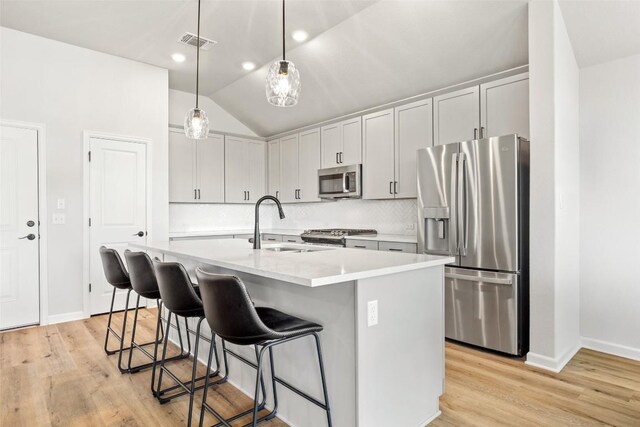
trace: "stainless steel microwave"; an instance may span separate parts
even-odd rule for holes
[[[339,167],[322,169],[318,170],[319,190],[318,198],[324,199],[361,198],[362,194],[361,183],[361,172],[362,168],[360,164],[344,166]]]

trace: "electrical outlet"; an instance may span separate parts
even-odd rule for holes
[[[65,209],[65,200],[64,198],[61,198],[57,199],[57,209]]]
[[[416,227],[416,224],[414,223],[406,223],[404,229],[405,227],[405,231],[414,231]]]
[[[377,299],[372,301],[368,301],[367,306],[367,321],[368,327],[370,327],[378,324],[378,303]]]
[[[65,224],[66,220],[65,214],[63,213],[53,213],[52,219],[52,223],[58,225]]]

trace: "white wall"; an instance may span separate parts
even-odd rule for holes
[[[47,206],[50,214],[56,211],[56,200],[63,197],[66,201],[66,225],[51,225],[51,217],[40,219],[48,222],[48,259],[49,315],[63,315],[83,311],[83,291],[87,284],[82,284],[83,232],[85,226],[83,215],[83,164],[86,154],[83,150],[83,130],[89,130],[152,139],[153,192],[152,197],[153,220],[148,231],[156,238],[166,237],[168,232],[168,131],[168,74],[167,70],[0,27],[0,119],[42,123],[46,126]]]
[[[415,199],[378,201],[374,200],[346,200],[331,202],[284,204],[283,209],[286,216],[285,220],[280,220],[273,205],[267,203],[261,207],[261,226],[264,230],[269,227],[284,229],[327,228],[372,228],[383,234],[415,234],[417,208]],[[252,205],[230,205],[202,204],[198,205],[172,204],[170,210],[170,231],[191,231],[253,228],[254,209]],[[407,230],[408,226],[413,226],[414,230]]]
[[[531,159],[530,263],[531,267],[530,281],[531,313],[530,351],[526,362],[559,371],[580,346],[579,323],[579,187],[578,68],[557,1],[535,0],[529,3]]]
[[[199,107],[206,112],[210,122],[210,130],[246,135],[255,136],[257,135],[246,126],[209,98],[205,96],[199,95]],[[195,94],[171,89],[169,92],[169,124],[175,126],[183,126],[185,116],[186,112],[195,107]]]
[[[640,277],[636,269],[640,252],[640,160],[640,54],[625,58],[581,69],[580,74],[580,168],[581,190],[580,196],[581,216],[580,232],[581,332],[585,346],[640,360]]]

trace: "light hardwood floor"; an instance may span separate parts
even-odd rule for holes
[[[150,371],[122,376],[117,369],[117,356],[107,357],[102,350],[106,317],[98,316],[85,320],[0,333],[0,426],[139,426],[146,425],[163,426],[184,425],[188,399],[183,398],[160,406],[149,392]],[[446,392],[441,401],[442,415],[431,425],[438,426],[515,426],[553,426],[588,425],[640,426],[640,363],[582,349],[559,375],[527,366],[521,360],[505,358],[447,343],[446,354]],[[224,384],[210,391],[210,400],[226,417],[252,405],[249,398],[229,384]],[[150,340],[155,324],[155,310],[142,312],[141,338]],[[183,361],[178,371],[187,378],[189,363]],[[263,426],[284,426],[279,420],[272,420]],[[199,393],[195,413],[199,415]],[[207,424],[213,423],[214,419],[208,415]]]

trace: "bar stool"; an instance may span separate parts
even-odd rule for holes
[[[213,414],[223,425],[230,427],[230,422],[253,411],[252,425],[275,417],[278,405],[276,383],[279,383],[295,393],[325,410],[328,424],[331,427],[332,423],[321,348],[318,333],[324,329],[321,325],[289,315],[271,308],[254,306],[243,282],[235,276],[212,274],[197,268],[196,273],[201,292],[205,316],[212,332],[222,338],[224,357],[227,353],[243,359],[225,347],[225,341],[238,345],[252,345],[256,347],[257,362],[254,366],[257,371],[253,408],[226,420],[212,407],[206,401],[209,384],[207,378],[203,395],[199,426],[203,425],[205,410]],[[323,403],[276,376],[272,350],[274,346],[305,337],[314,336],[317,351],[324,398]],[[262,374],[262,362],[268,349],[274,401],[273,411],[258,419],[259,384]],[[212,360],[209,354],[207,370]],[[259,353],[257,347],[261,347]]]
[[[118,252],[113,249],[102,246],[99,249],[106,281],[113,286],[113,291],[109,313],[104,348],[106,355],[112,355],[118,352],[118,368],[121,373],[128,373],[131,369],[122,367],[122,355],[125,350],[124,343],[129,307],[130,294],[133,290],[129,275]],[[111,327],[115,297],[118,290],[127,290],[121,334],[120,335]],[[114,335],[117,340],[120,344],[118,350],[109,350],[108,345],[110,335]],[[137,345],[140,347],[155,344],[155,342],[150,342]],[[134,330],[138,319],[134,319]],[[138,307],[136,303],[136,312]]]
[[[155,395],[155,371],[157,362],[158,344],[166,339],[162,322],[162,301],[152,261],[148,254],[144,252],[133,252],[127,249],[124,253],[129,273],[131,284],[133,289],[137,295],[136,305],[134,319],[134,324],[131,337],[131,344],[128,361],[128,368],[131,373],[134,373],[149,367],[153,368],[151,380],[151,390]],[[140,297],[156,300],[158,309],[153,355],[135,341],[137,321],[139,309]],[[167,361],[178,360],[190,357],[190,342],[187,350],[185,353],[179,323],[176,323],[180,345],[180,354],[167,359]],[[133,351],[135,349],[139,350],[151,360],[151,362],[133,367],[131,367]]]
[[[170,325],[171,317],[175,315],[178,323],[178,317],[183,317],[186,325],[189,318],[197,318],[191,380],[182,381],[165,366],[168,340],[164,341],[157,387],[156,396],[162,404],[186,394],[190,396],[187,426],[191,425],[194,395],[196,391],[204,388],[205,384],[196,387],[197,382],[205,379],[208,385],[218,384],[226,381],[226,377],[209,384],[209,377],[219,375],[219,368],[210,375],[210,364],[208,364],[206,373],[203,377],[196,378],[198,359],[197,360],[200,339],[210,342],[210,353],[215,353],[217,368],[218,364],[218,357],[215,339],[213,333],[210,340],[201,336],[201,325],[204,319],[204,312],[201,300],[193,286],[187,272],[182,264],[174,262],[165,262],[153,261],[161,297],[164,305],[168,311],[167,325]],[[176,386],[162,390],[162,380],[164,372],[175,382]],[[181,387],[183,391],[168,396],[162,396],[166,393]],[[186,337],[189,341],[189,332]]]

